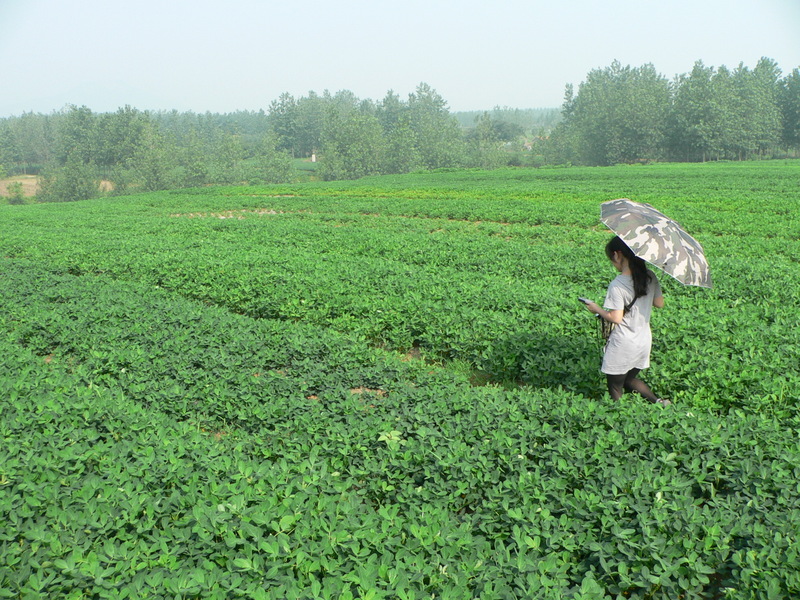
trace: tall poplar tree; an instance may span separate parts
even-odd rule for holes
[[[577,95],[567,101],[564,113],[566,125],[562,130],[575,137],[574,142],[579,149],[581,162],[596,165],[607,165],[649,158],[659,158],[664,147],[667,116],[671,101],[669,83],[650,63],[638,68],[624,67],[615,60],[609,68],[592,70],[579,88]]]
[[[779,100],[779,104],[781,109],[782,123],[782,140],[787,148],[800,149],[800,68],[795,68],[792,72],[781,81]]]
[[[296,141],[294,145],[297,156],[308,157],[320,150],[322,130],[325,117],[325,99],[311,91],[307,97],[303,97],[298,100],[294,111],[295,117],[295,129]]]
[[[287,93],[282,93],[278,99],[271,102],[269,108],[269,121],[272,131],[278,138],[279,149],[288,150],[295,157],[297,150],[297,103],[293,96]]]
[[[326,180],[355,179],[369,175],[380,174],[383,168],[386,147],[382,129],[376,116],[360,110],[344,110],[333,104],[328,109],[322,135],[321,175]]]
[[[94,145],[96,149],[94,159],[97,164],[102,167],[111,168],[125,164],[132,158],[137,149],[141,145],[145,130],[150,126],[150,119],[147,114],[129,106],[125,106],[112,113],[98,115],[95,128],[96,141]]]
[[[781,72],[774,60],[762,56],[751,73],[745,93],[745,110],[750,117],[749,124],[751,129],[750,142],[750,151],[762,156],[777,149],[781,139],[781,113],[779,101],[780,95],[780,80]]]
[[[423,167],[431,169],[459,166],[463,159],[463,142],[458,122],[450,113],[446,102],[435,90],[425,83],[421,83],[409,97],[408,105],[409,125],[414,133],[418,151]]]
[[[85,106],[79,107],[71,105],[64,109],[57,122],[57,145],[56,158],[61,165],[67,164],[69,158],[77,158],[85,164],[92,163],[97,155],[96,121],[95,116],[89,108]]]
[[[407,173],[421,168],[422,162],[415,133],[410,123],[411,117],[408,104],[403,102],[397,94],[390,90],[376,108],[376,117],[382,126],[386,143],[386,151],[383,172],[391,174]]]
[[[670,154],[674,159],[692,161],[705,160],[720,152],[721,128],[724,117],[719,103],[715,97],[712,80],[714,68],[705,66],[702,61],[697,61],[690,73],[679,76],[675,84],[674,97],[669,119],[669,144]]]

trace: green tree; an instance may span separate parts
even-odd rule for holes
[[[295,110],[295,126],[294,130],[295,140],[293,146],[298,156],[308,157],[320,150],[321,144],[322,129],[324,124],[326,100],[311,91],[308,96],[300,98],[297,102]]]
[[[475,127],[468,138],[468,150],[470,166],[490,169],[495,168],[507,163],[508,155],[502,148],[501,134],[495,122],[488,111],[477,118]]]
[[[36,197],[39,202],[66,202],[83,200],[99,196],[99,182],[96,177],[96,166],[82,158],[78,151],[68,156],[63,166],[51,165],[43,169],[39,182],[39,191]]]
[[[209,177],[212,182],[222,184],[232,184],[242,181],[241,164],[244,152],[239,136],[219,131],[216,143],[208,150],[209,166]]]
[[[458,122],[450,113],[446,102],[435,90],[425,83],[421,83],[409,97],[408,105],[409,125],[414,133],[418,153],[425,168],[431,169],[459,166],[463,161],[463,152],[464,146]]]
[[[8,119],[0,119],[0,165],[11,165],[17,162],[16,158],[17,154],[13,136],[10,128]],[[2,179],[8,175],[7,167],[3,167]]]
[[[745,116],[740,105],[740,99],[737,94],[734,74],[723,64],[716,71],[712,77],[712,87],[714,107],[720,116],[713,130],[714,147],[717,159],[736,157],[736,149],[740,144],[739,140],[741,129],[747,126],[744,122]]]
[[[780,143],[781,132],[780,85],[781,72],[774,60],[762,57],[743,83],[744,109],[749,118],[746,121],[749,127],[748,151],[763,156],[777,149]]]
[[[57,122],[56,159],[58,163],[64,165],[71,159],[77,159],[86,164],[94,161],[95,157],[99,155],[97,144],[95,116],[89,108],[85,106],[79,108],[74,105],[69,105],[62,112]]]
[[[209,176],[208,156],[199,133],[196,128],[191,128],[185,135],[179,156],[179,163],[182,170],[181,177],[182,180],[181,185],[187,187],[195,187],[200,186],[208,182]]]
[[[651,159],[660,158],[664,146],[667,115],[671,101],[669,82],[649,64],[636,68],[622,66],[617,60],[609,68],[592,70],[579,88],[577,95],[569,101],[564,116],[571,133],[577,137],[582,163],[601,165],[629,162],[646,158]]]
[[[782,140],[786,147],[796,149],[800,148],[800,68],[795,68],[792,72],[781,81],[779,99],[779,104],[781,109],[782,125]]]
[[[177,166],[176,156],[178,151],[168,143],[167,139],[154,124],[149,124],[143,132],[141,139],[128,163],[130,169],[139,185],[146,191],[156,191],[172,188],[175,181],[175,170]]]
[[[14,172],[24,174],[35,173],[43,166],[52,160],[55,149],[55,128],[52,117],[33,113],[24,113],[23,115],[6,120],[4,126],[0,131],[0,155],[7,166],[14,165]]]
[[[680,160],[705,160],[720,152],[725,115],[722,111],[722,106],[716,97],[712,79],[714,74],[714,67],[706,67],[702,61],[697,61],[690,74],[679,75],[675,84],[673,105],[670,111],[669,124],[669,146],[671,155]]]
[[[25,203],[25,199],[23,185],[19,180],[11,183],[7,185],[8,203],[12,205],[20,205]],[[2,178],[2,169],[0,169],[0,178]]]
[[[343,112],[338,106],[334,105],[329,108],[322,134],[322,156],[320,172],[324,180],[353,179],[381,173],[384,162],[386,147],[382,129],[376,116],[357,110]]]
[[[145,132],[152,124],[149,115],[129,106],[125,106],[112,113],[98,115],[96,122],[95,133],[96,137],[94,160],[99,166],[108,169],[123,165],[130,161],[143,141]]]
[[[411,117],[408,104],[404,103],[397,94],[389,90],[383,100],[376,105],[375,115],[383,130],[386,143],[386,151],[383,172],[393,174],[408,173],[422,168],[422,161],[415,132],[411,125]]]
[[[577,119],[575,117],[575,93],[573,84],[566,84],[561,110],[562,118],[553,128],[549,136],[541,136],[532,143],[532,152],[540,153],[544,163],[561,165],[565,164],[580,163],[581,151],[578,133]]]
[[[422,168],[422,158],[419,151],[415,132],[410,125],[407,117],[403,117],[388,130],[384,130],[384,136],[386,143],[386,148],[383,172],[390,174],[400,174],[412,172]]]
[[[277,136],[279,149],[290,151],[293,157],[296,156],[297,149],[297,103],[292,95],[283,92],[278,99],[271,102],[269,109],[269,121],[272,132]]]
[[[376,106],[376,116],[384,130],[388,132],[395,128],[404,124],[408,125],[409,108],[393,90],[389,90],[386,95]]]
[[[268,132],[263,137],[259,146],[257,155],[250,164],[245,175],[248,182],[252,184],[265,184],[284,183],[292,181],[294,171],[293,170],[291,156],[285,151],[277,150],[277,140],[273,134]]]
[[[775,63],[770,59],[762,58],[753,71],[741,64],[732,72],[725,67],[720,67],[712,79],[715,105],[720,107],[722,121],[719,128],[720,134],[720,156],[742,160],[756,156],[762,156],[779,145],[781,130],[781,115],[779,103],[780,86],[779,81],[780,73]]]
[[[334,111],[341,115],[348,115],[359,109],[362,102],[351,90],[341,90],[332,95],[326,92],[323,97],[329,110]]]

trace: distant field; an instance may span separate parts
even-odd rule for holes
[[[38,177],[31,175],[22,175],[4,179],[0,179],[0,197],[8,196],[8,185],[17,182],[22,183],[23,188],[23,192],[26,197],[31,197],[36,194],[38,187]]]
[[[0,597],[183,598],[638,598],[794,598],[800,596],[800,413],[800,161],[428,173],[345,182],[181,190],[65,204],[0,206],[0,422],[4,443],[0,453]],[[678,220],[702,242],[712,266],[714,289],[686,288],[662,274],[667,307],[653,316],[654,362],[645,379],[675,406],[663,410],[628,396],[615,405],[605,396],[596,323],[575,299],[582,295],[601,301],[614,272],[602,253],[610,232],[599,223],[599,202],[621,197],[649,203]]]
[[[21,175],[2,179],[0,179],[0,204],[4,203],[9,194],[8,189],[9,184],[20,182],[23,186],[23,193],[25,197],[32,200],[38,191],[38,177],[33,175]],[[297,173],[297,178],[301,181],[313,181],[318,179],[315,174],[317,170],[318,163],[313,163],[308,159],[297,159],[292,161],[292,165]],[[104,179],[100,184],[100,192],[111,192],[114,188],[113,182]]]

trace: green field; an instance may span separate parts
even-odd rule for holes
[[[0,408],[0,598],[788,598],[800,597],[800,326],[800,162],[773,162],[425,173],[346,182],[183,190],[64,204],[0,206]],[[703,244],[712,267],[714,289],[687,288],[662,275],[667,307],[653,316],[653,367],[644,373],[653,390],[675,403],[664,410],[627,395],[619,404],[605,397],[596,324],[576,296],[601,300],[615,272],[602,253],[610,234],[599,222],[599,203],[621,196],[648,203],[680,221]]]

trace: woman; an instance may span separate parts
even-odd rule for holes
[[[601,371],[606,374],[608,391],[613,400],[620,399],[625,390],[637,392],[651,402],[667,406],[671,402],[658,398],[638,376],[642,369],[649,367],[652,341],[650,326],[651,307],[663,308],[664,302],[659,282],[654,273],[646,267],[645,261],[635,255],[620,237],[615,237],[606,245],[606,255],[620,274],[609,285],[604,305],[608,310],[590,301],[586,305],[589,311],[616,325],[609,337],[605,349]]]

